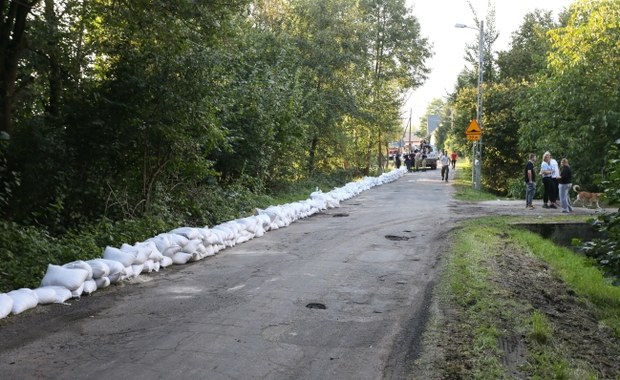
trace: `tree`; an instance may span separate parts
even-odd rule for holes
[[[579,0],[570,7],[566,26],[550,31],[551,49],[548,58],[550,75],[535,84],[519,106],[522,123],[520,144],[522,148],[533,147],[539,151],[550,150],[554,155],[570,157],[575,174],[575,182],[591,183],[604,172],[605,155],[613,141],[608,136],[618,136],[620,132],[620,95],[617,90],[620,79],[620,2],[609,0],[593,2]]]
[[[551,43],[546,34],[548,31],[556,27],[555,23],[550,12],[536,11],[526,14],[522,23],[519,28],[512,36],[510,50],[498,52],[497,62],[499,69],[500,79],[526,80],[545,71],[547,64],[546,56],[550,49]]]
[[[40,3],[40,0],[27,0],[21,1],[1,0],[0,5],[1,18],[0,34],[0,130],[10,134],[12,131],[12,112],[15,99],[22,87],[17,82],[19,61],[27,45],[26,27],[28,16],[34,7]]]

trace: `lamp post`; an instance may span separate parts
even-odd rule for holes
[[[482,123],[483,101],[482,91],[483,79],[483,56],[484,48],[483,44],[484,28],[484,22],[480,20],[479,28],[468,26],[464,24],[457,23],[454,27],[461,28],[466,28],[478,30],[479,34],[479,56],[478,69],[477,92],[477,123],[482,131]],[[473,160],[474,167],[473,168],[474,186],[476,190],[481,190],[481,179],[482,175],[481,171],[482,159],[482,134],[478,141],[474,142],[473,155],[474,155]]]

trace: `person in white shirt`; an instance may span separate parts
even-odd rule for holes
[[[448,156],[446,151],[443,151],[443,152],[440,158],[441,166],[441,171],[442,181],[445,179],[446,182],[448,182],[448,178],[450,161],[450,157]]]
[[[553,189],[553,170],[550,163],[550,152],[545,152],[543,156],[543,160],[541,164],[541,169],[539,174],[542,176],[543,187],[543,208],[547,209],[550,208],[557,208],[554,203],[552,199]]]

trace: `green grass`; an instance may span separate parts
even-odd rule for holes
[[[620,337],[620,288],[612,286],[599,269],[588,259],[565,248],[559,247],[535,234],[513,226],[516,218],[490,217],[465,222],[453,235],[453,248],[447,260],[445,270],[438,288],[441,302],[446,302],[460,313],[459,325],[467,329],[469,342],[464,344],[471,350],[467,354],[470,364],[468,369],[447,363],[444,377],[492,379],[511,378],[501,363],[502,353],[498,346],[498,339],[505,335],[525,336],[528,344],[524,369],[535,379],[595,379],[594,371],[585,363],[571,361],[566,355],[567,349],[555,336],[553,323],[542,312],[523,300],[514,299],[492,279],[502,275],[495,260],[509,245],[513,251],[526,255],[530,255],[546,261],[555,273],[583,300],[592,306],[601,324],[611,327]]]
[[[573,252],[568,249],[557,246],[551,242],[541,238],[537,235],[526,231],[515,230],[512,235],[513,241],[521,246],[524,251],[547,262],[552,268],[574,291],[594,304],[598,309],[601,322],[614,330],[616,335],[620,337],[620,287],[613,286],[609,278],[605,277],[603,272],[594,264],[592,260]]]
[[[453,186],[455,187],[456,191],[454,198],[465,201],[477,201],[496,200],[497,196],[493,194],[486,192],[483,190],[476,190],[473,185],[472,178],[472,171],[471,164],[466,160],[457,161],[457,169],[453,181]]]
[[[552,326],[544,314],[537,310],[536,309],[530,318],[531,326],[530,338],[540,344],[545,344],[550,340],[553,333],[553,328]]]

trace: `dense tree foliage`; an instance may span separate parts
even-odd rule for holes
[[[493,36],[485,36],[485,55],[495,63],[484,62],[483,157],[483,183],[486,188],[498,193],[522,196],[521,171],[529,151],[541,154],[549,149],[556,158],[568,157],[575,175],[574,182],[595,191],[605,175],[606,152],[620,133],[619,105],[620,64],[620,2],[607,0],[599,1],[576,0],[555,22],[549,13],[537,10],[525,17],[521,26],[512,36],[511,49],[494,55],[486,53]],[[451,110],[452,126],[448,139],[455,149],[467,151],[468,147],[462,132],[475,114],[476,99],[475,72],[464,71],[457,83],[457,90],[446,105]],[[468,57],[473,61],[473,43],[468,49]]]
[[[430,53],[427,40],[421,37],[419,25],[402,0],[328,1],[291,0],[179,1],[111,1],[47,0],[26,2],[2,1],[2,95],[2,140],[0,204],[3,218],[23,224],[35,224],[58,232],[106,217],[116,221],[165,211],[187,222],[204,224],[217,221],[208,200],[217,192],[234,185],[258,193],[317,174],[340,170],[369,174],[383,169],[384,146],[399,134],[401,94],[422,84],[428,70],[424,64]]]

